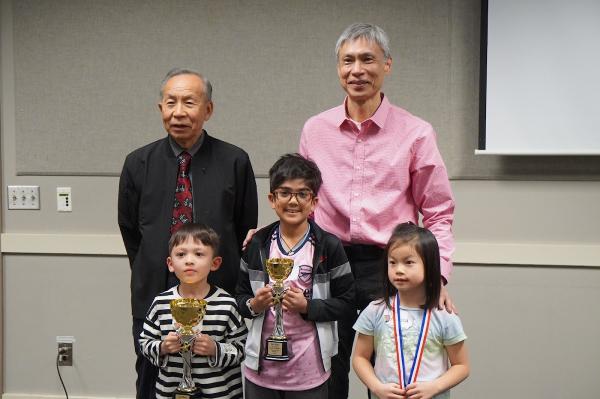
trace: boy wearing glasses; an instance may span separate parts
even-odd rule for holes
[[[251,325],[245,348],[244,372],[245,378],[245,399],[274,399],[282,397],[297,399],[326,399],[328,395],[327,384],[330,374],[331,358],[338,353],[337,320],[354,309],[354,281],[342,244],[338,238],[322,229],[308,218],[318,204],[317,194],[322,182],[320,171],[315,163],[297,154],[285,154],[269,170],[270,188],[268,199],[280,220],[255,233],[241,259],[240,270],[236,291],[236,298],[242,315],[251,319]],[[287,290],[282,298],[284,330],[288,340],[289,361],[277,361],[264,359],[265,341],[272,333],[274,328],[274,301],[265,263],[267,258],[292,258],[294,262],[293,270],[284,283]]]

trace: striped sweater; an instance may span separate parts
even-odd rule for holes
[[[201,398],[224,398],[231,399],[243,397],[240,365],[244,358],[244,347],[247,335],[247,329],[234,298],[221,288],[212,286],[205,300],[207,301],[206,314],[201,324],[201,332],[210,336],[217,344],[217,355],[213,357],[194,355],[192,359],[192,375],[196,386],[200,388]],[[178,292],[178,285],[158,295],[154,300],[147,315],[139,342],[143,353],[152,363],[160,368],[156,384],[156,398],[170,399],[182,378],[183,362],[179,353],[160,356],[160,343],[170,332],[175,330],[170,309],[170,301],[181,297]]]

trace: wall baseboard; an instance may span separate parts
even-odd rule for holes
[[[541,243],[483,242],[471,242],[457,241],[453,262],[457,264],[559,266],[600,267],[600,245],[579,244]],[[6,233],[0,235],[0,253],[5,254],[51,254],[74,255],[112,256],[125,256],[126,252],[120,234],[34,234]]]
[[[117,234],[34,234],[12,233],[0,234],[0,249],[2,253],[25,254],[57,254],[80,255],[126,255],[125,249],[121,236]]]
[[[457,241],[453,262],[457,264],[473,264],[484,265],[488,264],[503,265],[555,266],[600,267],[600,245],[542,243],[478,242],[463,242]]]

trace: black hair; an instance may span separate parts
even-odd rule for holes
[[[320,171],[316,164],[311,160],[305,158],[301,155],[297,153],[289,153],[281,156],[269,170],[270,188],[270,193],[278,188],[286,181],[296,179],[303,179],[305,183],[312,191],[316,197],[322,184],[322,179]]]
[[[220,239],[217,233],[211,228],[204,224],[192,223],[188,223],[179,228],[176,232],[171,235],[168,245],[169,253],[170,255],[174,247],[186,241],[190,237],[195,241],[200,242],[204,245],[213,248],[213,256],[218,256]]]
[[[425,275],[424,281],[426,298],[425,305],[425,309],[435,309],[438,305],[441,288],[441,277],[439,247],[436,238],[428,229],[418,226],[411,222],[408,222],[397,225],[394,229],[390,238],[385,248],[384,257],[382,264],[382,272],[383,286],[382,299],[390,307],[390,297],[395,296],[397,290],[390,281],[388,275],[388,258],[389,252],[399,245],[409,245],[413,247],[420,257],[423,262]]]

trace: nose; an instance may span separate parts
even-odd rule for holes
[[[355,60],[351,66],[351,70],[350,70],[353,75],[359,75],[363,73],[363,65],[361,61],[359,60]]]
[[[295,202],[293,203],[298,204],[299,204],[298,197],[298,193],[293,193],[292,191],[291,196],[288,202],[289,203]]]
[[[177,102],[175,105],[175,107],[173,109],[173,115],[176,117],[184,116],[184,110],[183,105],[181,102]]]

